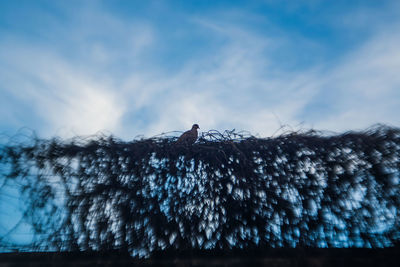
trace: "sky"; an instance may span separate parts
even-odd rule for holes
[[[99,133],[112,134],[126,140],[142,136],[149,137],[166,132],[188,130],[194,122],[200,125],[201,131],[230,129],[245,130],[262,137],[272,136],[282,125],[294,130],[312,128],[317,130],[340,131],[364,129],[376,123],[383,123],[395,126],[400,126],[400,5],[399,1],[269,1],[99,1],[56,1],[2,0],[0,4],[0,134],[10,136],[27,129],[44,138],[59,136],[65,138]]]

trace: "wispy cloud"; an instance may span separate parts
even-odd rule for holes
[[[199,123],[202,130],[213,129],[223,130],[235,128],[266,136],[274,133],[282,124],[336,130],[365,127],[377,122],[400,124],[398,117],[400,103],[398,70],[400,63],[397,33],[399,26],[391,20],[390,28],[376,27],[361,39],[340,52],[331,52],[321,40],[273,24],[258,15],[251,19],[236,20],[238,8],[231,12],[218,10],[211,13],[178,16],[181,21],[164,33],[161,21],[119,17],[97,5],[91,5],[68,14],[68,20],[54,24],[45,35],[45,40],[28,41],[17,34],[8,33],[0,42],[0,90],[4,97],[0,102],[6,111],[0,115],[9,124],[1,128],[31,127],[47,137],[56,134],[64,136],[90,134],[106,130],[127,139],[142,134],[149,136],[173,130],[186,130],[193,123]],[[267,23],[268,29],[252,28],[253,23]],[[360,11],[357,16],[361,24],[365,17]],[[342,15],[342,26],[346,23]]]
[[[398,25],[392,25],[392,28],[372,35],[365,43],[356,48],[350,53],[338,61],[330,68],[320,74],[319,82],[320,84],[318,95],[311,101],[310,106],[314,103],[323,103],[326,107],[319,110],[309,110],[305,112],[305,117],[310,112],[321,112],[318,118],[315,122],[315,126],[326,129],[341,130],[360,128],[364,128],[374,123],[387,123],[395,125],[400,125],[400,120],[397,115],[399,111],[400,97],[400,78],[397,74],[400,69],[400,50],[397,45],[400,40],[395,33],[399,31]]]
[[[11,103],[14,107],[9,106],[11,110],[22,108],[26,105],[31,109],[26,111],[27,120],[22,120],[26,123],[32,115],[36,114],[48,125],[47,129],[38,129],[43,135],[43,130],[48,134],[70,135],[74,133],[79,134],[91,134],[95,131],[107,129],[111,131],[116,130],[120,119],[125,109],[118,100],[117,96],[110,86],[94,79],[64,58],[60,58],[46,51],[23,47],[7,47],[8,55],[2,55],[2,59],[12,65],[12,74],[3,76],[3,90],[7,90],[14,96],[16,103]],[[29,126],[34,129],[32,125],[20,125]]]

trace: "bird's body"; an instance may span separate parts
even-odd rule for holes
[[[179,144],[192,144],[196,141],[198,137],[198,133],[197,129],[199,129],[199,128],[198,124],[194,124],[192,127],[192,129],[183,133],[178,139],[177,142]]]

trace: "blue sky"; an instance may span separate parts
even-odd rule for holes
[[[377,122],[400,126],[400,5],[397,1],[123,1],[21,1],[5,0],[0,3],[0,132],[11,136],[24,127],[34,130],[40,137],[86,135],[100,132],[112,133],[128,141],[138,135],[150,136],[169,131],[184,131],[197,122],[203,130],[213,129],[222,130],[229,129],[246,130],[264,137],[272,134],[282,125],[290,125],[293,129],[306,128],[335,131],[365,128]]]

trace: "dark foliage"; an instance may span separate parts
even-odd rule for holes
[[[20,185],[26,201],[25,215],[36,231],[36,245],[43,249],[72,250],[124,250],[136,255],[146,256],[158,250],[203,250],[261,249],[275,247],[386,247],[398,244],[400,237],[400,186],[399,182],[400,158],[400,129],[383,126],[377,126],[362,132],[350,132],[338,135],[326,135],[312,131],[285,134],[271,138],[259,138],[230,131],[220,133],[213,131],[204,134],[193,146],[176,145],[176,138],[167,136],[123,142],[111,136],[87,140],[35,139],[29,144],[6,144],[0,149],[1,179],[15,181]]]

